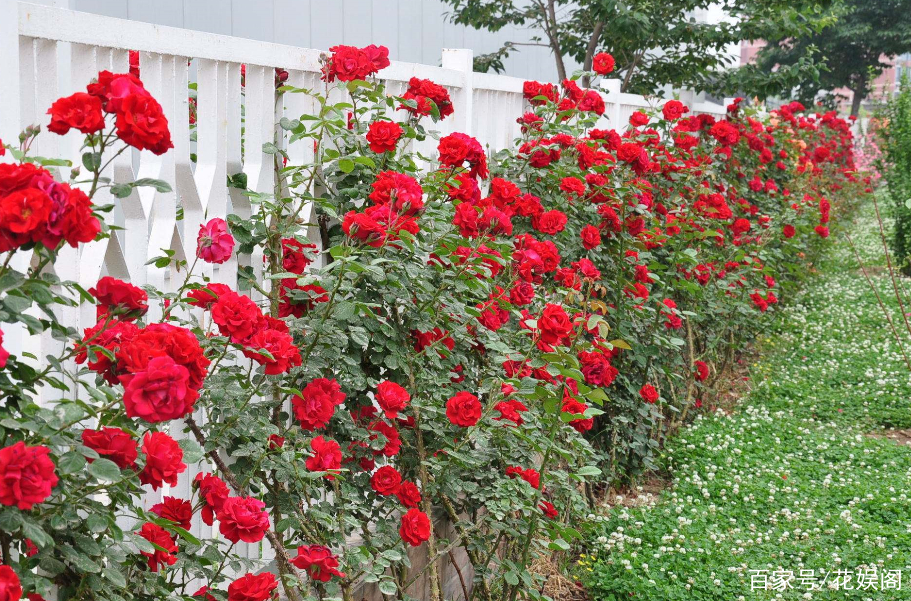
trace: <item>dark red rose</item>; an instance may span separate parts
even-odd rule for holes
[[[233,343],[242,344],[263,326],[263,315],[261,310],[249,297],[232,292],[228,292],[220,295],[211,308],[213,321],[218,325],[220,334],[230,338]]]
[[[135,319],[146,313],[148,309],[148,296],[145,291],[127,282],[109,276],[105,276],[99,280],[97,284],[87,291],[98,300],[98,315],[99,319],[106,314],[115,315],[125,319]]]
[[[175,554],[178,550],[178,547],[169,533],[163,528],[155,524],[149,523],[145,523],[137,534],[165,550],[156,549],[151,552],[142,551],[141,554],[148,558],[148,565],[152,572],[158,572],[160,566],[165,565],[173,565],[178,560]]]
[[[423,116],[432,115],[432,103],[436,105],[441,120],[455,112],[448,91],[443,87],[429,80],[412,77],[409,82],[409,88],[402,97],[407,101],[412,101],[417,105],[414,107],[404,104],[399,107],[417,115]]]
[[[644,384],[640,390],[640,394],[641,398],[649,403],[654,404],[659,398],[659,394],[657,390],[650,384]]]
[[[254,360],[261,365],[265,365],[265,374],[274,375],[288,372],[291,368],[300,366],[302,360],[299,350],[294,344],[293,338],[288,332],[284,332],[270,328],[266,328],[255,333],[244,343],[247,349],[243,351],[244,355]],[[271,358],[263,354],[250,349],[263,349],[270,354]]]
[[[367,141],[371,150],[376,153],[394,152],[398,141],[402,135],[403,131],[401,127],[397,123],[390,121],[375,121],[370,123],[368,132],[366,136]]]
[[[127,415],[134,418],[140,418],[150,423],[157,423],[180,418],[192,413],[194,404],[199,394],[190,387],[190,374],[187,368],[178,364],[169,356],[162,356],[151,359],[143,371],[121,376],[120,381],[124,386],[123,398]]]
[[[475,395],[463,391],[459,392],[448,400],[446,406],[446,414],[451,423],[458,426],[467,427],[474,426],[480,419],[482,412],[482,406],[479,400]]]
[[[319,378],[310,382],[302,391],[301,396],[295,396],[292,400],[294,414],[301,423],[302,428],[310,431],[323,428],[327,425],[335,411],[335,407],[343,402],[345,397],[337,381],[323,378]]]
[[[76,344],[77,351],[76,360],[77,364],[85,363],[88,358],[88,368],[102,375],[109,384],[116,384],[120,382],[114,371],[114,364],[106,354],[99,350],[91,350],[93,358],[89,359],[89,347],[93,346],[106,349],[112,353],[116,354],[122,346],[133,338],[140,330],[133,322],[117,320],[112,322],[107,319],[103,319],[94,326],[86,330],[82,341]]]
[[[20,601],[23,592],[20,581],[16,573],[10,566],[4,565],[0,565],[0,601]]]
[[[16,248],[26,243],[40,240],[44,234],[48,219],[51,213],[52,205],[51,199],[44,191],[34,188],[27,188],[15,191],[6,196],[0,197],[0,252],[5,252]]]
[[[476,139],[468,135],[456,132],[440,139],[438,147],[439,159],[440,164],[447,167],[463,167],[466,161],[469,165],[469,175],[474,178],[478,177],[485,179],[489,175],[486,157],[482,147]]]
[[[99,430],[87,429],[83,430],[81,437],[84,445],[92,449],[105,458],[111,460],[122,469],[134,467],[138,454],[138,446],[136,440],[128,433],[118,428],[112,427],[103,427]]]
[[[381,247],[386,236],[386,228],[381,225],[378,221],[365,213],[361,213],[352,210],[345,214],[343,218],[342,228],[346,236],[362,242],[376,248]]]
[[[222,535],[233,543],[241,541],[248,543],[254,543],[262,540],[270,526],[268,513],[264,510],[265,503],[252,497],[227,497],[216,514],[219,521],[219,530]]]
[[[397,492],[402,481],[401,474],[393,467],[388,465],[379,468],[371,478],[371,486],[376,493],[383,496],[388,496],[393,495]]]
[[[185,530],[190,530],[193,511],[192,505],[189,501],[170,496],[165,496],[160,503],[153,505],[150,509],[151,512],[164,519],[170,520]]]
[[[677,100],[670,100],[666,102],[662,108],[662,113],[665,119],[669,121],[674,121],[680,118],[685,113],[689,112],[689,108],[679,101]]]
[[[142,449],[145,456],[145,466],[139,475],[140,483],[151,485],[155,491],[166,483],[172,486],[177,486],[178,475],[184,472],[187,467],[183,462],[183,452],[177,442],[165,433],[159,432],[149,432],[144,437]]]
[[[783,234],[785,238],[789,239],[793,237],[796,233],[796,229],[793,225],[787,224],[783,227]]]
[[[189,373],[189,386],[196,391],[200,389],[207,373],[207,368],[210,362],[204,355],[196,336],[185,328],[164,323],[155,323],[145,327],[128,340],[123,341],[117,354],[118,368],[121,373],[138,373],[145,370],[150,361],[155,357],[170,356],[176,363],[185,367]]]
[[[377,386],[377,392],[375,397],[387,418],[392,419],[396,418],[399,412],[405,409],[410,401],[410,395],[403,387],[393,382],[387,381],[382,381]]]
[[[402,517],[399,532],[403,541],[414,547],[420,546],[423,542],[429,539],[431,526],[429,517],[423,512],[415,508],[411,508]]]
[[[203,287],[194,289],[186,293],[189,299],[188,303],[193,306],[205,308],[210,308],[213,303],[217,300],[220,295],[231,292],[230,287],[224,284],[216,283],[210,283]]]
[[[601,52],[603,53],[598,53],[593,57],[592,70],[600,75],[606,75],[613,71],[615,66],[615,60],[611,54]]]
[[[537,322],[537,327],[540,332],[541,340],[547,344],[558,344],[564,342],[569,336],[572,331],[572,323],[562,306],[552,304],[548,304],[542,312]]]
[[[47,129],[52,132],[61,135],[68,133],[71,128],[76,129],[85,134],[91,134],[103,130],[105,125],[101,101],[98,97],[86,93],[78,92],[68,97],[61,98],[53,103],[47,113],[52,117]]]
[[[283,268],[285,271],[297,274],[303,274],[305,270],[311,262],[308,253],[316,253],[316,245],[303,243],[293,238],[282,238],[283,264]]]
[[[194,479],[193,486],[198,489],[200,498],[204,503],[201,514],[204,523],[210,526],[213,524],[215,513],[220,510],[225,500],[229,497],[230,493],[228,487],[221,479],[214,475],[203,473],[198,473]]]
[[[404,507],[413,508],[418,507],[418,506],[422,499],[420,491],[415,483],[408,481],[403,481],[399,487],[395,494]]]
[[[581,237],[583,246],[586,250],[590,250],[599,246],[602,242],[599,228],[592,225],[585,225],[581,231]]]
[[[384,47],[371,46],[361,49],[352,46],[338,45],[330,48],[331,56],[328,63],[324,68],[324,78],[331,83],[337,79],[344,82],[364,79],[388,65],[388,50]]]
[[[50,449],[43,446],[27,446],[22,441],[0,449],[0,505],[13,506],[21,510],[30,510],[36,504],[44,502],[50,495],[59,480],[55,472],[56,467],[50,456]]]
[[[543,213],[532,218],[532,224],[535,229],[547,235],[555,235],[562,231],[565,227],[568,221],[567,217],[562,211],[556,210],[552,210]]]
[[[539,503],[539,507],[546,517],[553,519],[557,519],[559,516],[559,514],[552,503],[543,500]]]
[[[508,466],[505,471],[506,475],[512,478],[518,477],[528,483],[532,488],[536,489],[540,488],[540,475],[538,471],[533,468],[529,468],[525,469],[518,466]]]
[[[115,122],[117,136],[127,144],[141,150],[148,150],[157,155],[162,155],[173,147],[168,126],[168,122],[163,113],[161,105],[151,96],[131,94],[122,99]]]
[[[305,465],[309,471],[318,472],[329,472],[326,477],[328,479],[335,479],[331,472],[341,468],[342,455],[339,444],[333,440],[318,436],[311,440],[310,444],[312,455],[306,460]]]
[[[345,575],[337,569],[339,564],[338,559],[331,551],[328,547],[318,545],[298,546],[298,555],[292,559],[292,563],[300,569],[305,570],[312,579],[319,582],[328,582],[333,575],[344,579]]]
[[[278,597],[277,591],[278,583],[275,577],[272,573],[268,572],[256,575],[249,573],[231,583],[228,587],[228,601],[264,601]]]
[[[707,364],[702,361],[698,360],[694,362],[695,372],[695,380],[700,382],[706,380],[709,374],[709,369]]]

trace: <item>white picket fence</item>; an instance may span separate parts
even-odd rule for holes
[[[273,78],[276,67],[289,71],[288,85],[320,90],[320,51],[143,23],[11,0],[0,1],[0,140],[15,143],[21,130],[31,124],[48,124],[47,110],[54,100],[81,90],[101,70],[128,71],[128,50],[140,51],[141,76],[147,88],[159,100],[170,123],[174,149],[160,158],[148,152],[124,154],[114,162],[113,177],[116,182],[148,177],[169,181],[174,191],[163,193],[145,187],[120,200],[106,195],[95,202],[116,204],[109,222],[124,229],[111,238],[74,249],[66,248],[54,268],[58,276],[90,288],[105,274],[170,292],[180,280],[173,272],[146,264],[165,249],[174,250],[178,258],[194,257],[198,226],[209,218],[251,214],[252,206],[239,190],[226,187],[227,176],[244,172],[253,192],[273,192],[273,157],[260,151],[266,141],[286,145],[287,134],[277,125],[284,116],[292,120],[315,109],[314,102],[302,93],[277,98]],[[456,113],[436,126],[444,134],[459,131],[475,136],[490,152],[506,148],[519,133],[518,119],[527,107],[522,95],[523,79],[472,72],[472,50],[443,51],[442,67],[396,62],[379,73],[392,94],[402,94],[412,76],[433,80],[449,89]],[[621,129],[635,110],[661,102],[620,92],[620,80],[605,80],[602,86],[607,109],[601,127]],[[73,132],[63,137],[43,132],[33,150],[39,156],[67,158],[80,165],[80,134]],[[39,339],[14,328],[6,333],[5,347],[16,355],[26,350],[39,357],[61,351],[60,343],[48,337]],[[64,315],[69,324],[81,329],[95,325],[95,307],[85,305]],[[236,284],[237,259],[216,267],[205,265],[206,275],[227,284]],[[189,485],[198,468],[191,467],[178,488],[148,495],[149,506],[165,494],[189,498]],[[188,83],[197,83],[197,140],[192,142],[189,121]],[[312,145],[300,142],[288,148],[292,163],[306,163]],[[724,106],[692,103],[693,112],[723,115]],[[194,524],[194,535],[211,536],[211,528]],[[262,557],[259,547],[240,550],[250,557]],[[429,139],[421,150],[428,156],[435,142]],[[257,266],[256,258],[240,257],[240,263]],[[245,88],[241,89],[241,64],[246,65]],[[244,117],[244,154],[241,148],[241,113]],[[27,268],[27,256],[16,267]],[[191,147],[198,159],[191,162]]]

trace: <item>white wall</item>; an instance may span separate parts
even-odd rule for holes
[[[359,45],[380,44],[390,48],[390,59],[438,66],[442,48],[469,48],[477,55],[498,49],[504,41],[529,41],[532,34],[527,30],[509,27],[495,33],[480,31],[450,23],[444,14],[450,7],[439,0],[69,0],[69,8],[115,17],[324,50],[335,44]],[[556,69],[549,48],[523,47],[507,60],[505,74],[528,79],[556,80]]]

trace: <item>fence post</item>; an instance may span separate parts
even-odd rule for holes
[[[461,101],[457,103],[455,112],[456,122],[456,130],[468,133],[472,133],[473,115],[473,51],[469,49],[442,49],[442,68],[449,69],[463,72],[463,86],[459,93]]]
[[[607,95],[607,101],[610,105],[605,112],[609,115],[610,127],[614,129],[621,127],[620,121],[621,113],[621,105],[620,101],[621,87],[621,80],[613,78],[602,78],[600,83],[602,88]]]
[[[0,0],[0,82],[4,82],[0,86],[0,138],[6,143],[18,146],[18,136],[20,132],[20,84],[19,61],[18,0]],[[5,160],[12,160],[8,152]]]

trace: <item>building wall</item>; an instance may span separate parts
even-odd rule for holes
[[[510,26],[496,33],[480,31],[450,23],[444,13],[450,8],[440,0],[68,0],[70,7],[77,10],[116,17],[316,49],[326,49],[335,44],[358,45],[378,44],[388,46],[392,60],[439,65],[443,48],[470,48],[476,55],[499,49],[504,41],[531,41],[532,32]],[[522,78],[552,81],[556,79],[556,67],[549,48],[523,47],[506,61],[506,74]]]

